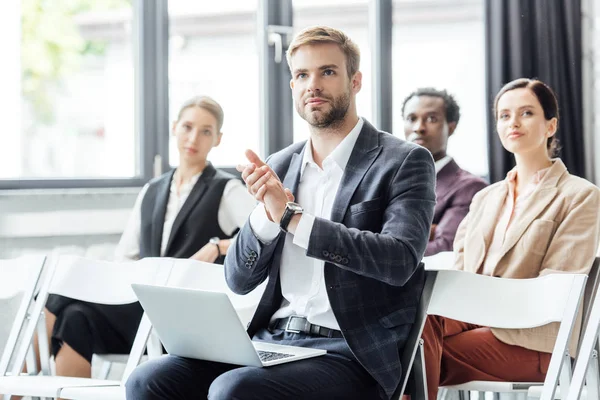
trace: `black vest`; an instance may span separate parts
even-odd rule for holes
[[[179,212],[173,224],[164,255],[165,257],[184,258],[189,258],[205,245],[211,237],[217,236],[222,239],[232,238],[222,231],[218,222],[218,210],[225,186],[229,180],[237,178],[232,175],[216,169],[209,163],[202,173]],[[160,253],[164,222],[171,184],[175,169],[151,181],[142,201],[141,210],[140,258],[149,257],[161,257]],[[224,256],[215,262],[222,263]]]

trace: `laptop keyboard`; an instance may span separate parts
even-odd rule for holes
[[[261,361],[264,362],[272,361],[286,358],[294,356],[293,354],[282,353],[276,352],[264,351],[258,350],[257,353]]]

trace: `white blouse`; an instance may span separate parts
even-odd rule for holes
[[[228,235],[232,234],[237,228],[241,228],[256,205],[255,199],[250,195],[241,181],[237,179],[230,179],[225,186],[218,210],[218,222],[222,231]],[[147,183],[139,193],[125,229],[115,251],[115,261],[139,260],[140,256],[141,205],[148,187]],[[182,184],[178,193],[176,182],[172,178],[163,229],[160,255],[164,255],[174,221],[197,181],[201,175],[201,173],[192,177],[189,181]]]

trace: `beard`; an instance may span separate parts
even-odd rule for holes
[[[307,111],[304,102],[300,103],[296,103],[296,109],[299,115],[313,127],[322,129],[325,128],[332,128],[342,123],[350,107],[351,95],[350,89],[348,91],[337,97],[327,97],[322,95],[318,97],[328,100],[330,106],[330,110],[326,112],[318,110]]]

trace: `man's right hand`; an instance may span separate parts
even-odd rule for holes
[[[252,150],[248,150],[244,153],[250,163],[244,165],[240,164],[235,168],[242,173],[242,178],[246,184],[249,193],[257,200],[264,204],[267,217],[273,222],[278,223],[285,208],[286,202],[294,200],[294,196],[289,189],[284,189],[282,184],[275,172],[266,164]]]

